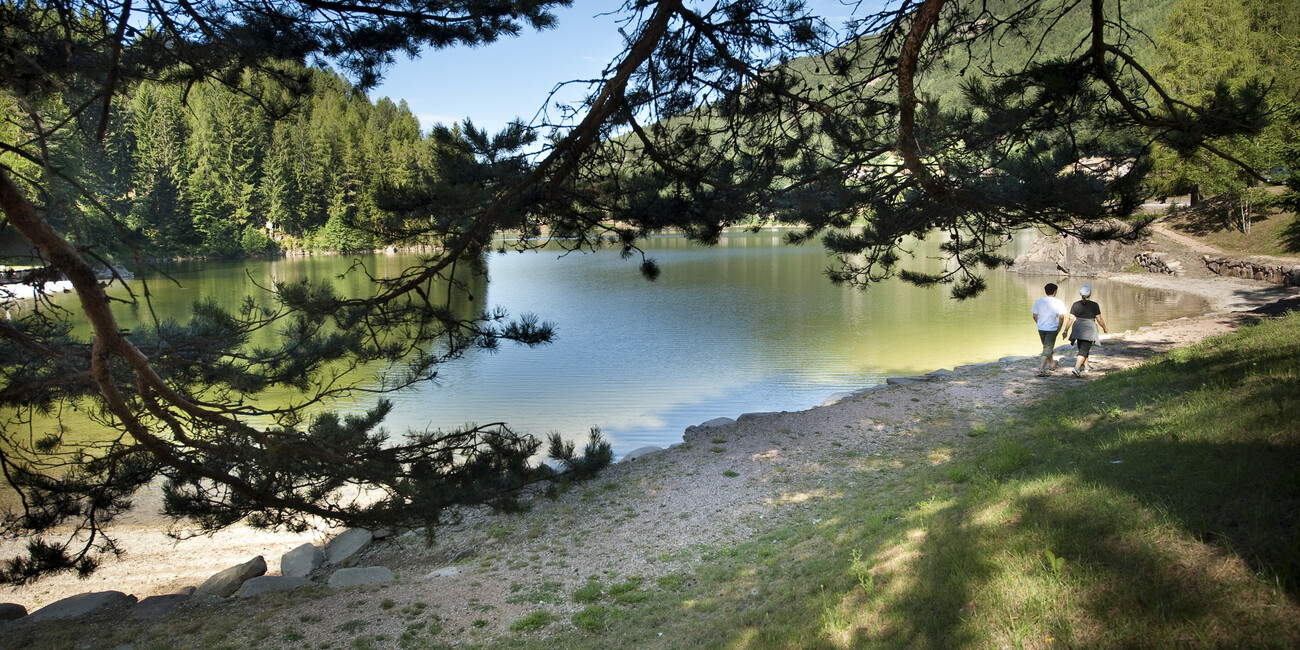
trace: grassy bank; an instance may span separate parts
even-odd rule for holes
[[[1036,408],[971,431],[963,448],[906,452],[884,462],[908,470],[843,477],[845,485],[858,484],[816,514],[813,525],[781,527],[736,548],[700,549],[705,560],[697,571],[646,583],[620,576],[594,576],[585,591],[562,595],[584,608],[572,619],[578,630],[540,620],[519,622],[520,636],[505,647],[801,647],[967,648],[1296,647],[1300,640],[1300,399],[1300,313],[1167,355],[1139,368],[1072,386]],[[544,629],[541,639],[523,633]]]
[[[845,448],[824,482],[791,490],[825,490],[795,517],[746,522],[757,533],[736,546],[694,545],[670,560],[691,569],[654,577],[615,572],[591,575],[576,589],[542,581],[519,585],[513,599],[529,608],[491,648],[969,648],[1300,647],[1300,399],[1300,314],[1292,314],[1086,382],[1062,378],[1049,398],[1021,412],[1003,412],[953,436],[908,439],[877,457]],[[130,643],[133,648],[434,648],[481,639],[472,630],[451,630],[438,615],[443,597],[434,586],[409,603],[381,590],[357,590],[342,617],[315,614],[313,602],[329,591],[322,587],[213,606],[153,623],[131,618],[27,631],[0,630],[0,646],[28,648],[109,647]],[[965,421],[931,408],[917,428],[947,429]],[[638,489],[611,481],[586,488],[594,492]],[[334,631],[329,641],[308,641],[320,629]]]

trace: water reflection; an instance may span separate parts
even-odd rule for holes
[[[554,431],[582,440],[590,426],[601,426],[619,454],[647,444],[666,446],[680,440],[684,427],[724,415],[810,408],[832,393],[880,384],[885,378],[1036,352],[1039,346],[1028,311],[1049,278],[991,272],[988,291],[973,301],[953,302],[944,288],[920,289],[895,281],[864,291],[832,286],[823,274],[831,261],[820,246],[789,247],[781,244],[781,232],[727,233],[716,248],[703,248],[677,237],[654,237],[644,246],[664,272],[653,284],[640,277],[635,260],[622,260],[615,250],[563,256],[554,251],[490,256],[490,280],[472,279],[474,299],[455,306],[464,313],[503,306],[515,315],[530,312],[559,325],[554,344],[533,350],[506,345],[497,353],[474,353],[445,366],[436,381],[393,396],[396,407],[387,425],[390,431],[501,421],[538,435]],[[191,303],[202,296],[232,308],[262,285],[281,280],[335,278],[358,260],[377,275],[395,274],[415,259],[404,255],[294,257],[270,262],[208,262],[177,265],[168,270],[180,286],[156,277],[150,281],[158,317],[183,320]],[[1204,312],[1201,298],[1092,279],[1059,281],[1068,304],[1087,280],[1113,331],[1120,332],[1156,321]],[[343,294],[366,295],[373,289],[363,273],[352,273],[338,283]],[[141,317],[118,307],[124,327]],[[924,249],[919,264],[933,264],[933,251]]]

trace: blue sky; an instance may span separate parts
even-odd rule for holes
[[[598,78],[606,65],[623,50],[617,15],[608,14],[622,5],[621,0],[576,0],[573,6],[557,10],[558,27],[540,32],[532,31],[479,48],[460,47],[426,52],[417,60],[402,60],[386,73],[384,81],[369,93],[372,99],[386,96],[396,101],[405,100],[425,129],[438,122],[448,124],[470,118],[479,127],[495,132],[517,117],[530,122],[556,84],[565,80]],[[835,26],[847,19],[852,8],[841,5],[837,0],[809,0]],[[583,98],[585,87],[573,87],[560,98],[570,102]],[[864,5],[879,6],[881,0],[867,0]]]
[[[619,7],[617,0],[579,1],[574,6],[555,11],[560,23],[556,28],[539,32],[534,31],[478,48],[459,47],[426,52],[417,60],[403,60],[388,71],[382,84],[370,93],[372,98],[387,96],[397,102],[404,98],[425,129],[437,122],[448,124],[471,118],[478,127],[496,131],[518,116],[528,123],[558,82],[584,78],[598,78],[604,68],[623,48],[615,16],[597,14]],[[568,100],[580,99],[583,94],[580,88],[568,93]]]

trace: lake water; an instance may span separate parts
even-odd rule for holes
[[[468,423],[507,422],[513,429],[543,435],[555,431],[582,442],[589,428],[599,425],[619,456],[640,446],[679,443],[685,427],[717,417],[815,407],[833,393],[865,388],[897,376],[1039,352],[1039,343],[1028,311],[1046,281],[1058,281],[1067,304],[1077,298],[1077,288],[1088,281],[1113,332],[1205,311],[1205,301],[1193,296],[1090,279],[1062,279],[991,272],[988,291],[973,301],[950,300],[946,288],[922,289],[890,281],[864,291],[831,285],[824,274],[831,261],[819,245],[795,247],[783,245],[781,231],[727,233],[718,247],[704,248],[677,237],[655,237],[644,246],[664,271],[656,283],[640,277],[637,259],[622,260],[615,250],[563,256],[553,251],[490,256],[490,281],[478,284],[479,305],[506,308],[514,315],[530,312],[557,325],[557,339],[551,345],[530,349],[506,344],[496,353],[473,353],[442,368],[437,382],[391,396],[396,406],[385,426],[394,433],[411,428],[449,428]],[[395,272],[414,259],[403,255],[323,256],[254,262],[193,262],[168,267],[180,288],[155,278],[151,283],[160,317],[179,317],[197,297],[213,297],[228,306],[275,278],[330,279],[358,259],[373,270]],[[366,292],[366,282],[354,277],[343,291]],[[136,317],[119,307],[124,327]],[[937,265],[923,256],[917,265]]]

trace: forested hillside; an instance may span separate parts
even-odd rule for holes
[[[384,244],[367,226],[380,220],[377,190],[408,186],[428,165],[433,140],[422,137],[420,125],[407,106],[384,97],[373,103],[334,71],[292,66],[289,72],[310,81],[311,93],[297,99],[281,85],[247,74],[238,93],[214,82],[187,86],[145,82],[128,89],[115,104],[108,127],[107,147],[88,146],[84,140],[71,138],[57,143],[60,163],[97,187],[112,211],[123,216],[129,233],[118,232],[107,219],[92,224],[99,232],[81,232],[79,238],[99,244],[130,242],[147,255],[212,255],[257,254],[275,249],[356,250]],[[12,122],[3,126],[5,138],[17,138]],[[63,102],[84,101],[74,97],[62,97]]]
[[[459,131],[444,132],[441,145],[425,134],[407,106],[385,98],[373,102],[334,71],[285,62],[278,78],[247,72],[235,87],[211,81],[191,85],[147,81],[126,89],[116,97],[106,125],[105,145],[91,145],[94,124],[85,124],[51,146],[64,171],[93,190],[106,204],[85,214],[117,214],[120,218],[61,219],[54,200],[51,220],[80,240],[123,247],[129,244],[146,255],[239,255],[288,249],[357,250],[387,245],[400,238],[384,198],[424,192],[439,177],[436,147],[464,141]],[[1226,79],[1234,93],[1254,81],[1268,85],[1275,114],[1264,136],[1221,143],[1219,147],[1260,170],[1273,169],[1298,156],[1295,112],[1285,108],[1300,87],[1294,61],[1300,50],[1300,8],[1267,0],[1132,0],[1122,5],[1129,29],[1116,36],[1150,72],[1158,72],[1174,92],[1200,102]],[[1029,60],[1067,59],[1083,50],[1090,27],[1086,10],[1064,13],[1031,49],[1016,39],[982,39],[977,46],[957,46],[930,53],[937,61],[918,81],[924,103],[934,115],[967,109],[969,93],[1007,74],[1022,71]],[[1202,150],[1183,152],[1157,147],[1155,173],[1148,180],[1150,194],[1181,194],[1197,188],[1213,194],[1238,192],[1253,182],[1239,168]],[[870,70],[873,44],[865,38],[834,54],[786,62],[808,84],[823,80],[825,97],[862,82],[837,67]],[[12,120],[0,125],[0,137],[13,143],[30,137]],[[1015,14],[1016,0],[989,0],[996,14]],[[989,25],[951,24],[943,28],[953,33],[978,32]],[[68,184],[64,203],[85,202],[84,194]],[[65,110],[86,101],[86,97],[59,96]],[[292,89],[304,83],[312,92],[298,97]],[[709,109],[721,115],[728,109],[717,103]],[[476,188],[464,187],[452,195],[472,194]],[[14,159],[13,169],[35,165]],[[10,113],[13,99],[0,96]],[[630,151],[640,149],[634,138],[629,138]]]

